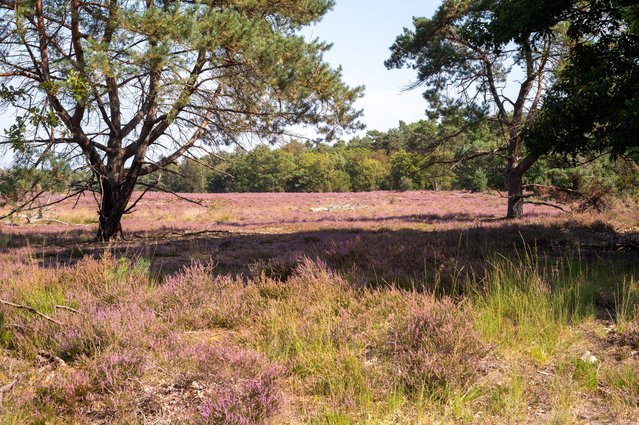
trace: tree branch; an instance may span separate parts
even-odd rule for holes
[[[162,192],[171,194],[176,197],[182,200],[192,203],[201,207],[208,207],[201,202],[203,201],[198,201],[190,199],[179,194],[178,193],[168,189],[162,187],[157,185],[151,185],[144,183],[138,183],[138,184],[146,187],[150,187],[152,189],[156,189]]]

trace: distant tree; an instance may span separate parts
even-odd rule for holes
[[[187,193],[202,193],[208,191],[208,183],[211,175],[211,171],[204,163],[188,158],[184,158],[179,164],[167,169],[163,182],[171,191]]]
[[[396,40],[391,49],[391,58],[385,62],[388,68],[412,67],[417,70],[417,81],[413,86],[425,85],[427,89],[424,94],[430,105],[431,118],[451,110],[465,110],[468,115],[473,117],[470,121],[495,118],[505,134],[503,145],[484,153],[503,152],[507,159],[508,203],[507,217],[514,218],[523,216],[523,176],[539,157],[538,152],[526,152],[522,143],[522,133],[532,122],[550,78],[557,65],[562,52],[560,40],[546,31],[526,30],[515,36],[499,25],[501,9],[504,4],[518,2],[471,0],[445,0],[432,18],[415,18],[413,30],[406,29]],[[516,98],[510,99],[505,87],[517,84]],[[514,26],[522,17],[513,14],[510,18]],[[517,75],[514,70],[520,70],[523,76]]]
[[[363,148],[349,149],[347,153],[346,171],[350,177],[351,189],[356,192],[379,190],[381,184],[387,174],[385,167],[380,161],[370,157],[370,151]]]
[[[232,192],[282,192],[286,191],[290,179],[295,173],[295,166],[292,155],[286,152],[279,150],[273,150],[263,144],[248,153],[234,157],[229,164],[228,173],[232,175],[233,179],[228,183],[228,190]]]
[[[318,21],[334,5],[332,0],[252,1],[101,0],[87,1],[0,0],[0,98],[3,108],[11,105],[18,113],[16,124],[10,128],[5,143],[19,151],[28,146],[35,159],[50,150],[80,158],[96,179],[87,184],[100,194],[98,240],[108,240],[122,233],[121,222],[139,178],[167,167],[196,146],[234,143],[247,132],[272,142],[286,133],[292,124],[313,125],[330,138],[340,129],[353,126],[358,114],[352,107],[362,90],[348,88],[342,83],[339,71],[332,70],[322,59],[329,46],[316,40],[308,41],[298,32],[302,27]]]
[[[484,156],[461,162],[454,168],[454,175],[453,188],[458,189],[476,191],[483,191],[491,189],[501,191],[507,188],[506,180],[506,176],[503,172],[506,162],[502,157],[492,156]],[[531,179],[533,170],[538,166],[539,162],[538,160],[525,175],[527,184]]]
[[[334,158],[328,153],[308,151],[299,154],[296,160],[296,172],[293,180],[291,189],[294,191],[313,192],[326,192],[337,191],[344,188],[341,182],[335,184],[335,178],[338,172]]]
[[[331,192],[348,192],[352,191],[351,180],[349,174],[345,171],[341,169],[336,169],[333,173],[331,177]]]
[[[230,158],[232,158],[232,154],[228,152],[221,152],[223,153],[207,156],[202,158],[212,169],[209,175],[207,185],[207,192],[214,193],[219,193],[226,192],[230,180],[234,177],[228,173]]]
[[[391,155],[390,160],[390,176],[391,188],[397,190],[402,190],[423,189],[425,184],[425,179],[424,172],[415,156],[407,152],[403,149],[401,149]],[[408,184],[410,180],[410,185]]]
[[[482,192],[487,190],[489,186],[489,181],[487,172],[482,167],[475,164],[469,166],[465,163],[466,172],[458,174],[455,182],[457,187],[469,190],[475,192]]]
[[[402,149],[407,149],[411,135],[409,133],[410,126],[403,121],[400,121],[397,128],[392,128],[385,132],[374,130],[367,132],[366,139],[359,143],[361,147],[383,150],[389,153]],[[352,147],[358,147],[354,143]]]

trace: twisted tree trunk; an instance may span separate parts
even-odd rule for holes
[[[535,153],[530,153],[519,162],[519,147],[513,151],[513,155],[509,159],[507,174],[508,198],[507,218],[521,218],[524,214],[524,205],[525,197],[523,191],[523,178],[525,174],[530,168],[539,158],[539,154]]]
[[[100,204],[99,217],[99,228],[96,237],[98,241],[107,241],[123,237],[121,221],[133,192],[134,184],[128,183],[115,183],[107,179],[103,179],[102,186],[102,196]]]

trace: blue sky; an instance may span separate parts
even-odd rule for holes
[[[364,85],[366,89],[364,98],[360,100],[357,107],[364,110],[363,121],[369,130],[375,129],[384,130],[397,126],[400,120],[412,122],[423,118],[426,105],[419,89],[403,92],[404,88],[415,78],[415,72],[410,70],[387,70],[383,64],[389,55],[389,48],[404,27],[412,27],[412,16],[431,16],[440,2],[439,0],[402,0],[398,1],[376,0],[337,0],[337,4],[324,18],[320,23],[306,29],[305,34],[333,43],[333,48],[325,57],[333,67],[342,66],[344,79],[350,85]],[[0,111],[0,131],[13,123],[15,118],[11,111]]]
[[[398,1],[376,0],[337,0],[337,4],[332,11],[328,13],[320,23],[308,29],[307,33],[334,44],[326,59],[334,66],[342,65],[344,80],[350,85],[362,85],[366,87],[365,96],[357,105],[365,111],[363,121],[369,130],[375,129],[384,130],[397,126],[400,120],[411,122],[424,118],[426,105],[419,88],[407,92],[402,90],[416,77],[415,70],[387,70],[383,64],[390,54],[389,48],[405,27],[412,27],[412,16],[425,16],[430,17],[441,2],[437,0],[402,0]]]

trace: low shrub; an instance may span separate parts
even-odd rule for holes
[[[204,422],[212,424],[230,424],[245,425],[260,424],[277,412],[282,402],[282,397],[277,380],[284,374],[284,368],[276,364],[271,364],[259,353],[226,345],[199,343],[184,348],[180,355],[180,365],[190,365],[181,379],[185,381],[196,382],[204,387],[206,395],[198,410]]]
[[[168,277],[163,285],[156,290],[153,297],[149,302],[164,316],[166,320],[177,325],[182,328],[191,330],[206,329],[211,327],[228,328],[235,328],[249,321],[259,297],[258,292],[254,285],[245,285],[241,279],[224,276],[214,276],[212,266],[200,263],[195,263],[176,275]]]
[[[72,368],[68,368],[58,375],[56,380],[42,386],[37,391],[37,398],[34,404],[44,411],[54,408],[56,412],[66,414],[79,414],[86,409],[86,405],[93,387],[93,383],[90,375],[86,370]]]
[[[100,306],[86,302],[83,306],[81,313],[70,317],[67,326],[55,328],[48,330],[45,348],[65,360],[74,360],[83,355],[90,356],[104,351],[109,347],[117,347],[121,349],[137,348],[143,350],[147,349],[153,346],[157,340],[161,340],[169,331],[155,312],[136,304],[126,304],[115,306]]]
[[[134,385],[138,377],[142,375],[147,368],[149,361],[144,353],[134,349],[122,349],[118,351],[111,351],[95,357],[91,361],[90,368],[93,372],[93,388],[98,389],[100,393],[105,393],[126,390]]]
[[[488,351],[473,327],[473,318],[469,311],[463,309],[447,298],[439,301],[423,296],[414,299],[402,316],[395,319],[388,336],[388,355],[398,372],[402,383],[410,392],[417,393],[423,390],[435,398],[443,398],[451,391],[464,388],[477,379],[481,372],[480,362]]]

